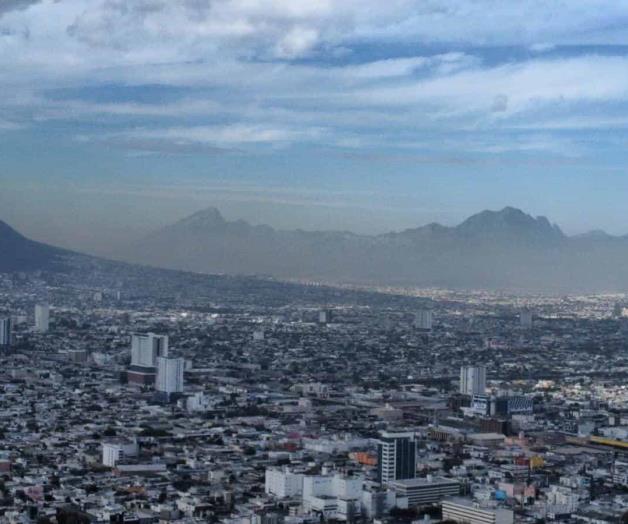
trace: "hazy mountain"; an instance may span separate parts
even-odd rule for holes
[[[62,268],[66,259],[70,252],[30,240],[23,236],[5,223],[0,220],[0,272],[43,270],[53,270]]]
[[[482,211],[454,227],[432,224],[404,231],[370,236],[338,231],[286,231],[240,221],[226,221],[215,207],[198,212],[139,241],[126,256],[127,260],[164,267],[210,273],[243,274],[264,274],[286,278],[315,279],[338,282],[545,291],[628,290],[628,239],[598,233],[569,237],[545,217],[533,217],[517,209],[507,207],[499,211]]]

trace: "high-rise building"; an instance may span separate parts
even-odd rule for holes
[[[415,315],[414,325],[418,329],[426,331],[431,331],[433,324],[433,314],[432,310],[425,309],[423,310],[419,310]]]
[[[35,307],[35,327],[36,331],[43,333],[47,332],[49,329],[50,312],[50,308],[48,304],[37,304]]]
[[[168,354],[168,337],[165,335],[158,335],[151,333],[146,334],[133,334],[131,342],[131,365],[127,371],[127,379],[130,383],[134,383],[144,385],[155,385],[157,361],[158,357],[166,357]]]
[[[486,367],[482,366],[462,366],[460,373],[460,393],[471,396],[478,395],[484,395],[486,391]]]
[[[533,324],[533,313],[530,309],[525,309],[520,312],[520,324],[522,328],[528,329],[532,328]]]
[[[157,358],[161,356],[168,356],[168,336],[164,335],[158,335],[151,333],[147,334],[133,334],[131,344],[131,365],[145,367],[155,367],[157,363]]]
[[[378,443],[378,479],[380,483],[385,483],[395,480],[416,478],[416,442],[414,433],[408,432],[393,432],[383,431],[380,435]]]
[[[0,348],[5,349],[9,347],[12,342],[12,322],[10,318],[0,318]]]
[[[184,372],[185,362],[183,358],[165,357],[157,357],[157,368],[156,387],[157,391],[170,395],[174,393],[182,393],[184,388]]]

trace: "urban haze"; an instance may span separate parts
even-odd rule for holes
[[[546,524],[612,524],[628,522],[628,156],[628,4],[622,1],[366,0],[0,0],[0,524]]]

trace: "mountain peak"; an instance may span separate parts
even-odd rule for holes
[[[556,239],[564,236],[559,227],[551,224],[545,216],[534,217],[514,207],[507,206],[498,211],[486,210],[471,216],[455,228],[460,232],[472,235],[488,235],[493,236],[498,235],[502,236],[511,235],[534,237],[540,239]]]
[[[226,222],[219,210],[215,207],[208,207],[208,208],[198,211],[187,217],[179,221],[177,224],[181,226],[203,228],[221,226],[225,224]]]

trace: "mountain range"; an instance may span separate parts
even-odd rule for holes
[[[340,231],[277,230],[266,225],[252,225],[242,220],[227,221],[216,208],[205,209],[151,234],[137,242],[123,255],[125,260],[162,267],[207,273],[254,274],[285,278],[344,283],[550,292],[623,291],[628,289],[628,238],[612,236],[599,231],[577,236],[567,236],[545,217],[534,217],[511,206],[498,211],[481,211],[453,228],[435,223],[402,231],[376,235],[362,235]]]
[[[404,231],[375,235],[362,235],[341,231],[278,230],[266,225],[253,225],[243,220],[227,221],[216,208],[208,208],[152,233],[115,254],[118,260],[154,267],[212,274],[269,276],[282,279],[312,280],[340,283],[562,293],[613,291],[628,291],[628,237],[612,236],[600,231],[569,237],[545,217],[534,217],[510,206],[498,211],[483,211],[452,227],[434,223]],[[61,271],[75,258],[83,255],[29,240],[4,223],[0,221],[0,272],[46,269]]]
[[[0,221],[0,272],[7,272],[41,270],[62,270],[66,264],[67,258],[71,253],[66,250],[30,240],[19,233],[14,229],[4,222]]]

